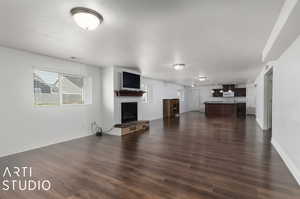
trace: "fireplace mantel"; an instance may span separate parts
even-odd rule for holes
[[[115,92],[116,96],[121,97],[142,97],[145,92],[146,91],[142,91],[126,90],[116,90]]]

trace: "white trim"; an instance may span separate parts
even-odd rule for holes
[[[121,128],[114,128],[110,131],[105,133],[105,134],[117,136],[122,136]]]
[[[59,77],[59,97],[60,103],[59,101],[59,106],[62,106],[63,104],[63,98],[62,94],[63,96],[62,91],[62,82],[63,74],[62,73],[58,73]]]
[[[278,37],[280,33],[287,21],[293,10],[298,2],[298,0],[286,0],[283,5],[280,12],[279,16],[275,24],[267,42],[263,50],[262,55],[262,60],[263,62],[267,60],[266,59],[272,48]]]
[[[264,80],[263,78],[264,84],[264,116],[263,114],[264,120],[264,129],[270,129],[272,128],[272,124],[270,120],[270,114],[272,114],[273,104],[273,102],[271,106],[272,106],[271,111],[270,108],[269,101],[270,95],[269,97],[270,92],[270,88],[272,88],[272,94],[274,93],[273,84],[273,65],[272,65],[265,71],[264,76]],[[269,76],[272,75],[272,83],[270,83],[270,81]],[[273,95],[272,97],[272,102],[273,100]]]
[[[142,97],[141,99],[141,103],[145,104],[149,104],[149,88],[148,84],[142,83],[141,84],[141,90],[145,92]],[[145,101],[144,99],[144,95],[146,94]]]
[[[34,84],[33,87],[33,98],[34,102],[33,103],[34,107],[55,107],[72,106],[76,106],[89,105],[93,103],[86,103],[87,99],[86,101],[85,91],[87,88],[86,81],[91,77],[85,76],[87,75],[74,74],[66,73],[53,70],[49,70],[46,68],[43,69],[43,67],[33,67],[33,82],[34,80],[34,73],[38,71],[45,72],[53,73],[57,73],[58,74],[59,90],[59,104],[51,105],[43,105],[35,104],[35,95]],[[74,94],[78,95],[81,93],[67,93],[63,92],[62,87],[62,81],[64,77],[65,76],[69,76],[73,77],[82,78],[83,80],[83,89],[82,87],[81,92],[82,102],[84,103],[78,104],[64,104],[63,101],[63,94]]]
[[[260,119],[259,121],[257,117],[256,120],[256,121],[259,127],[263,130],[268,130],[265,128],[264,127],[261,122]]]
[[[91,136],[94,136],[94,134],[88,131],[88,133],[87,135],[83,135],[77,136],[70,138],[63,138],[63,139],[59,141],[55,141],[48,144],[40,144],[36,146],[32,147],[28,147],[27,149],[21,150],[14,152],[11,153],[11,152],[0,155],[0,158],[2,158],[18,154],[31,151],[40,149],[48,147],[53,145],[60,144],[74,140],[75,140]]]
[[[290,172],[293,176],[297,182],[300,187],[300,172],[294,163],[288,156],[288,155],[284,150],[274,138],[273,137],[271,142],[274,147],[279,154],[283,161],[286,165]]]

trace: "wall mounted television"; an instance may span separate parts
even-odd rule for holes
[[[131,73],[123,71],[121,75],[121,89],[124,90],[140,90],[141,86],[140,87],[141,77],[139,74]]]

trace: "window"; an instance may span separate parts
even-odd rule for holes
[[[85,81],[84,77],[80,76],[76,76],[72,75],[53,72],[42,71],[36,70],[34,73],[34,95],[35,105],[41,105],[39,106],[48,105],[55,105],[80,104],[84,104],[84,93]]]
[[[61,81],[62,97],[62,104],[83,104],[84,102],[84,97],[83,93],[84,87],[84,78],[82,77],[77,77],[69,75],[62,75]]]
[[[185,99],[184,90],[178,90],[177,93],[177,95],[180,100],[180,101],[184,101]]]
[[[42,71],[35,71],[34,74],[34,93],[35,105],[58,105],[60,104],[59,85],[59,74],[57,73]]]
[[[144,84],[142,84],[141,87],[144,92],[145,90],[145,92],[142,97],[142,102],[144,103],[148,103],[149,101],[149,89],[148,85]]]

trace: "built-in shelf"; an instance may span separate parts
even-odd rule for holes
[[[145,92],[146,91],[142,91],[126,90],[116,90],[115,92],[116,96],[121,97],[142,97]]]
[[[180,100],[178,99],[163,99],[163,117],[166,118],[179,116],[180,112],[180,104],[179,106]]]

